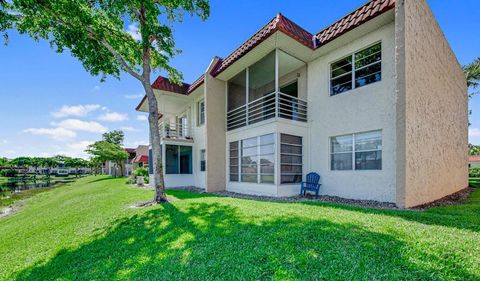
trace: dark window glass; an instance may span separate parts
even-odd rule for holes
[[[352,76],[350,75],[346,75],[331,80],[331,96],[336,95],[352,89]]]
[[[179,173],[178,160],[179,155],[178,152],[178,146],[174,145],[166,145],[166,174],[177,174]]]
[[[236,141],[234,142],[230,142],[229,152],[229,158],[230,156],[229,163],[230,177],[230,181],[234,181],[238,182],[239,180],[238,172],[239,170],[239,156],[238,147],[239,143],[240,142]]]
[[[149,150],[149,164],[148,166],[149,170],[149,174],[153,174],[153,152],[151,148]]]
[[[245,105],[246,101],[246,71],[244,70],[228,81],[228,91],[227,95],[228,99],[228,111],[232,110],[241,106]]]
[[[302,178],[302,159],[303,148],[302,145],[302,137],[289,135],[285,134],[281,134],[280,156],[281,168],[281,183],[297,183],[301,182]]]
[[[381,62],[379,62],[356,71],[355,74],[356,79],[355,80],[355,87],[360,87],[371,83],[376,82],[381,80]]]
[[[282,144],[281,147],[282,152],[288,154],[294,154],[301,155],[302,153],[302,147],[300,146],[294,145],[290,145]]]
[[[339,76],[346,75],[346,74],[351,72],[352,70],[352,64],[351,59],[352,61],[351,55],[347,57],[342,59],[335,62],[331,64],[331,78],[335,78]]]
[[[375,45],[355,53],[355,69],[359,69],[368,65],[381,61],[381,43],[379,43]]]
[[[352,170],[352,153],[337,153],[331,155],[331,170]]]
[[[295,175],[282,175],[281,178],[281,183],[283,184],[296,183],[300,183],[302,180],[302,174],[297,174]]]
[[[192,147],[190,146],[179,146],[180,154],[180,174],[192,174]]]
[[[203,149],[201,150],[200,151],[200,171],[205,171],[206,169],[206,151],[207,150]]]
[[[285,174],[287,174],[296,173],[294,174],[302,173],[302,165],[281,165],[281,172]]]
[[[337,61],[331,64],[330,95],[333,96],[352,89],[352,87],[360,87],[372,83],[376,82],[381,80],[381,42],[372,46],[357,52],[347,57]],[[352,84],[353,77],[355,77],[355,81],[354,86]],[[352,64],[352,59],[354,58],[353,67]],[[353,73],[353,69],[355,69],[355,73]]]
[[[371,151],[369,152],[356,152],[355,155],[355,169],[358,170],[381,170],[382,164],[382,155],[381,151]]]
[[[281,143],[284,144],[291,144],[302,145],[302,137],[285,134],[281,134]]]

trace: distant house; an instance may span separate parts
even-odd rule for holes
[[[468,162],[469,168],[480,168],[480,155],[473,155],[469,156]]]
[[[125,150],[128,154],[128,157],[123,164],[122,167],[118,167],[118,165],[111,161],[105,161],[103,169],[103,173],[113,176],[121,174],[119,169],[123,169],[123,176],[130,176],[134,170],[138,167],[148,166],[148,145],[140,145],[136,148],[125,148]]]
[[[149,163],[149,154],[148,156],[149,150],[149,146],[145,145],[139,145],[136,149],[136,154],[132,161],[133,166],[133,170],[134,170],[139,167],[148,167]]]
[[[399,207],[410,207],[433,201],[468,187],[467,155],[468,109],[467,86],[461,67],[425,0],[372,0],[316,33],[310,33],[280,13],[225,58],[214,57],[205,72],[192,84],[177,85],[160,76],[152,84],[158,103],[160,121],[161,149],[166,187],[195,186],[210,192],[226,190],[240,193],[274,196],[291,196],[299,193],[299,183],[313,170],[321,175],[322,194],[354,199],[365,199],[396,203]],[[148,100],[144,97],[137,107],[137,111],[148,112]]]

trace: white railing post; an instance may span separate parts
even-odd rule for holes
[[[245,120],[246,118],[245,124],[248,125],[249,123],[249,67],[247,67],[246,70],[246,97],[245,102],[246,100],[245,107]]]
[[[279,77],[278,76],[279,74],[278,63],[279,65],[278,49],[277,47],[275,50],[275,117],[278,117],[278,111],[279,113],[278,106],[279,100],[278,96],[279,90],[279,80],[278,82]]]

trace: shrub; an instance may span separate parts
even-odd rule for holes
[[[7,169],[5,170],[1,170],[0,172],[0,176],[7,177],[15,177],[18,172],[16,171],[18,170],[11,169]]]
[[[148,176],[149,174],[147,169],[143,167],[139,167],[133,171],[133,174],[136,176]]]
[[[469,177],[474,178],[480,178],[480,167],[473,167],[475,168],[470,168],[469,171]]]

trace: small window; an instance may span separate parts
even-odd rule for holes
[[[206,169],[206,151],[207,150],[203,149],[201,150],[200,151],[200,171],[204,172]]]
[[[230,143],[229,152],[229,163],[230,177],[230,181],[234,182],[238,182],[239,180],[239,141],[235,141]]]
[[[361,87],[381,80],[381,43],[377,43],[377,44],[359,51],[350,55],[331,64],[330,96],[333,96],[355,88]]]
[[[330,138],[331,170],[382,170],[382,138],[381,131],[373,131],[369,132],[359,133],[333,137]]]
[[[197,117],[199,127],[200,125],[205,125],[205,105],[204,100],[202,100],[198,102],[197,107],[198,116]]]

